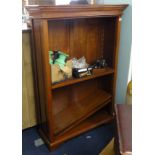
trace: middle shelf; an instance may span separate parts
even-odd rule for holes
[[[95,92],[88,97],[87,97],[80,101],[76,102],[73,103],[67,106],[61,111],[58,113],[54,115],[54,134],[56,135],[60,133],[61,131],[61,133],[65,132],[69,130],[85,119],[87,118],[106,105],[111,101],[111,94],[108,93],[102,90],[99,90]]]
[[[50,88],[55,89],[60,88],[66,86],[81,82],[88,80],[94,79],[100,77],[107,75],[112,74],[114,73],[114,69],[108,67],[103,69],[102,69],[96,72],[92,72],[94,73],[92,75],[80,78],[74,78],[70,79],[60,82],[53,84],[52,83],[52,87]]]

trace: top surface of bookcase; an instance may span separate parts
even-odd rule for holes
[[[49,6],[43,5],[30,5],[26,6],[26,8],[28,11],[31,18],[37,18],[52,19],[63,18],[67,18],[90,17],[94,17],[111,16],[118,16],[122,15],[123,11],[128,5],[129,4],[122,4],[118,5],[57,5],[59,6],[53,5],[47,5]]]

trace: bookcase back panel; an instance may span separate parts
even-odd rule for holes
[[[52,94],[53,98],[52,102],[53,104],[52,108],[54,121],[53,128],[54,126],[54,134],[56,135],[65,130],[69,128],[78,121],[82,121],[84,119],[88,117],[99,109],[105,105],[103,104],[109,103],[111,96],[110,94],[107,94],[101,86],[101,81],[97,79],[92,79],[94,80],[87,81],[69,86],[53,90]]]
[[[50,50],[59,50],[64,51],[64,52],[69,54],[69,49],[70,41],[69,37],[70,37],[69,33],[70,34],[68,21],[64,20],[59,20],[61,21],[53,20],[55,21],[50,21],[48,22],[49,30],[48,28],[49,32],[49,44]]]
[[[109,66],[113,68],[115,63],[114,61],[116,60],[114,60],[116,53],[116,49],[115,51],[116,45],[116,41],[115,43],[116,35],[116,17],[112,17],[114,18],[106,18],[106,20],[104,20],[104,36],[103,43],[104,41],[103,45],[104,43],[103,50],[103,58],[105,58]]]
[[[94,80],[87,81],[80,83],[65,87],[64,87],[57,89],[53,90],[52,94],[53,98],[52,102],[53,106],[53,113],[54,115],[59,113],[60,112],[65,108],[70,106],[72,104],[80,102],[85,99],[90,97],[93,94],[99,90],[97,89],[101,89],[100,85],[101,85],[100,81],[96,79],[92,79]]]
[[[62,87],[62,88],[54,90],[53,92],[52,90],[52,105],[53,103],[52,107],[53,105],[52,111],[53,109],[53,115],[57,114],[58,113],[68,106],[72,99],[72,94],[71,96],[72,92],[71,94],[72,90],[72,87]]]
[[[85,99],[86,98],[88,98],[95,92],[100,88],[98,86],[99,84],[97,79],[93,79],[93,80],[83,82],[83,83],[73,85],[72,89],[73,91],[72,97],[73,97],[75,102],[79,102]]]
[[[115,18],[85,18],[81,19],[77,19],[59,20],[52,20],[48,21],[49,33],[49,50],[60,50],[70,55],[70,58],[76,57],[79,58],[83,56],[85,56],[86,60],[90,64],[94,63],[97,59],[102,58],[106,58],[111,68],[113,64],[114,63],[110,61],[113,60],[114,44],[114,39],[115,31],[114,26],[115,22]]]
[[[109,75],[102,77],[98,78],[98,80],[100,84],[100,89],[102,89],[106,91],[108,93],[112,94],[113,92],[113,85],[114,75],[112,74],[113,75]]]
[[[77,19],[79,20],[74,20],[71,25],[71,31],[70,35],[71,43],[71,56],[74,57],[75,55],[79,58],[83,56],[85,56],[86,59],[88,63],[94,63],[95,60],[102,55],[101,44],[100,40],[102,33],[99,36],[99,30],[100,32],[99,25],[99,20],[97,19]]]

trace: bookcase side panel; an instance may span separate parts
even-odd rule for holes
[[[41,34],[42,50],[41,49],[42,56],[43,68],[44,82],[45,100],[46,114],[47,118],[48,130],[48,136],[50,140],[50,141],[54,141],[53,130],[53,121],[52,104],[52,99],[51,82],[51,66],[49,62],[49,39],[48,24],[48,20],[46,19],[42,19],[41,22]]]
[[[37,80],[38,88],[39,95],[38,96],[38,103],[35,103],[39,105],[38,108],[39,106],[40,117],[39,125],[46,134],[47,130],[47,122],[45,106],[44,102],[45,98],[44,89],[44,83],[42,82],[43,80],[43,69],[41,57],[42,57],[41,54],[41,48],[40,27],[41,21],[39,20],[33,20],[33,33],[35,48],[34,52],[35,56],[36,72],[37,76],[36,74],[37,79],[34,80]],[[35,91],[37,91],[36,89]]]
[[[47,70],[49,69],[47,63],[50,62],[46,59],[48,59],[48,49],[47,44],[44,43],[47,41],[48,41],[48,36],[45,36],[47,30],[44,29],[46,29],[45,25],[46,21],[36,19],[34,20],[33,21],[33,26],[35,50],[36,64],[37,72],[36,72],[38,79],[37,78],[38,82],[39,98],[39,103],[36,104],[39,104],[40,118],[40,127],[41,129],[48,138],[50,142],[52,138],[51,122],[52,124],[52,114],[49,110],[51,106],[52,102],[51,101],[51,89],[50,91],[51,86],[51,82],[50,75],[47,79],[47,73],[48,75],[50,74]],[[45,62],[46,61],[48,62]]]
[[[115,54],[113,58],[114,66],[114,73],[115,71],[113,82],[113,95],[115,98],[116,86],[117,75],[118,61],[119,48],[120,40],[120,35],[121,23],[121,19],[120,21],[121,17],[122,16],[117,16],[116,22],[115,25],[116,29],[115,34],[115,49],[114,54]],[[116,99],[114,98],[113,97],[113,102],[116,102],[114,100]],[[114,111],[114,106],[112,108]]]

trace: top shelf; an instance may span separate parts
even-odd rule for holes
[[[94,70],[92,75],[80,78],[74,78],[66,80],[62,82],[59,82],[55,84],[52,84],[52,89],[54,89],[70,85],[81,82],[88,80],[94,79],[100,77],[111,74],[115,73],[113,72],[115,71],[111,68],[108,67],[104,69],[98,69],[97,71],[97,68],[95,72]]]

